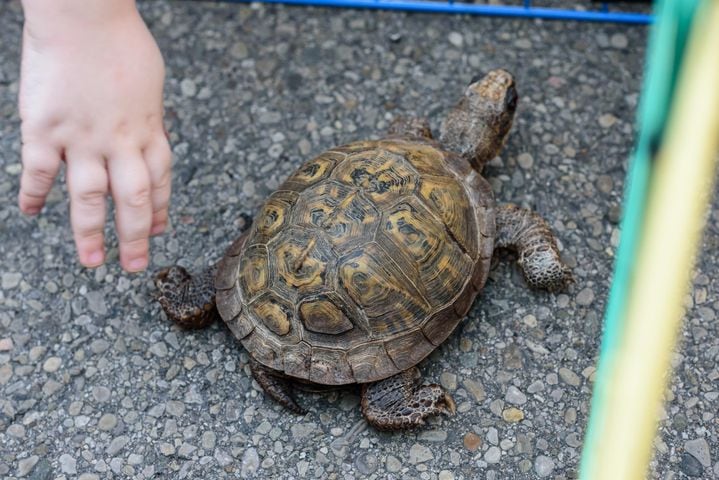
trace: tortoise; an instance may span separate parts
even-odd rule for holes
[[[251,228],[234,241],[218,264],[193,277],[180,266],[165,268],[156,274],[157,298],[169,318],[186,328],[203,328],[219,315],[249,353],[251,373],[268,396],[296,413],[305,413],[292,396],[293,387],[361,384],[361,410],[368,423],[380,430],[400,430],[423,425],[428,415],[455,413],[454,400],[439,384],[423,385],[416,365],[443,342],[465,316],[488,277],[494,248],[514,248],[528,286],[552,291],[564,288],[571,280],[570,270],[560,259],[556,240],[546,221],[532,211],[510,204],[497,207],[490,184],[481,176],[482,167],[499,153],[510,131],[518,98],[512,74],[497,68],[481,78],[475,77],[442,123],[439,140],[434,139],[425,118],[401,117],[392,123],[385,139],[360,141],[333,148],[304,163],[265,202]]]

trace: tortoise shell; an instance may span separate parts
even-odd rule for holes
[[[218,310],[229,327],[258,362],[293,377],[327,385],[373,382],[413,367],[443,342],[466,314],[488,275],[494,240],[494,203],[490,185],[456,154],[444,151],[432,139],[398,138],[364,141],[334,148],[303,164],[264,204],[251,229],[233,243],[220,264],[216,280]]]

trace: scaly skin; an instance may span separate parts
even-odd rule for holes
[[[173,266],[159,271],[155,277],[155,284],[157,288],[156,298],[169,318],[184,328],[193,329],[204,328],[213,322],[218,316],[215,304],[215,297],[214,278],[216,269],[213,265],[198,275],[192,276],[181,266]]]
[[[507,204],[496,208],[496,229],[495,248],[510,248],[516,251],[519,256],[518,263],[522,269],[528,285],[533,288],[551,291],[559,291],[564,289],[573,281],[571,271],[560,259],[556,238],[545,220],[536,213],[530,210],[524,209],[512,204]]]
[[[440,386],[435,384],[427,385],[418,385],[421,377],[418,369],[414,367],[382,381],[362,385],[361,410],[368,422],[376,429],[386,431],[411,429],[425,424],[425,418],[442,413],[447,414],[455,414],[455,404],[451,396]]]

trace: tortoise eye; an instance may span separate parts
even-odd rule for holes
[[[510,88],[507,92],[506,96],[505,97],[505,104],[508,109],[513,111],[516,107],[517,106],[518,96],[516,91],[514,88]]]
[[[484,76],[484,75],[480,73],[473,76],[470,82],[470,85],[479,82]]]

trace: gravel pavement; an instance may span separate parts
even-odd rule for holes
[[[0,3],[0,399],[0,478],[56,479],[155,478],[483,479],[576,478],[605,305],[619,233],[617,223],[644,56],[646,29],[641,27],[357,11],[161,1],[142,3],[142,11],[167,61],[166,109],[175,162],[170,230],[152,241],[151,270],[177,262],[195,270],[217,260],[233,237],[248,226],[265,197],[306,158],[336,144],[380,134],[399,113],[430,114],[434,128],[473,75],[501,66],[515,73],[521,98],[515,126],[504,152],[486,171],[499,201],[513,201],[541,212],[554,228],[577,281],[568,292],[556,295],[529,291],[510,257],[504,253],[469,316],[445,344],[420,365],[427,380],[440,383],[457,399],[458,415],[433,419],[422,431],[381,434],[364,425],[354,389],[298,396],[308,415],[293,416],[265,397],[249,375],[247,355],[221,324],[190,333],[171,326],[152,299],[151,273],[129,275],[118,269],[115,233],[108,229],[111,262],[95,270],[81,269],[75,258],[64,185],[59,182],[41,216],[27,219],[16,208],[20,142],[16,105],[22,15],[18,1]],[[674,356],[675,373],[662,417],[651,478],[719,478],[719,328],[717,324],[719,213],[711,211],[681,339],[681,352]]]

